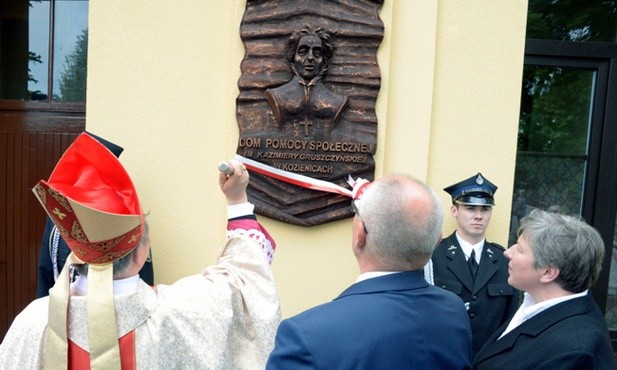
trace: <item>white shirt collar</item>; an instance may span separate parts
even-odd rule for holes
[[[588,294],[588,289],[583,292],[568,295],[551,299],[537,303],[533,297],[529,293],[525,292],[523,302],[516,312],[505,330],[498,339],[500,339],[525,321],[533,317],[543,311],[549,308],[565,301],[582,297]]]
[[[565,296],[554,298],[544,301],[537,303],[529,293],[525,292],[523,302],[520,307],[523,311],[524,317],[523,322],[531,318],[541,312],[549,308],[565,301],[585,296],[589,292],[586,290],[583,292],[574,294],[570,294]]]
[[[140,279],[139,275],[135,275],[124,279],[117,280],[113,280],[113,295],[126,295],[131,294],[137,292],[139,284],[138,284]],[[88,281],[87,276],[80,275],[72,285],[72,293],[76,295],[86,295],[88,288]]]
[[[395,272],[389,271],[370,271],[372,272],[367,272],[360,274],[356,280],[356,283],[362,281],[369,279],[388,275],[400,272],[398,271],[393,271]]]
[[[482,239],[479,243],[473,245],[470,243],[462,239],[458,234],[457,231],[455,234],[459,244],[465,255],[466,261],[470,256],[472,250],[475,250],[475,258],[477,263],[479,264],[485,240],[486,239]]]

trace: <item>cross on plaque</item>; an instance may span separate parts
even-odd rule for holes
[[[311,124],[312,126],[312,122],[309,122],[308,118],[306,116],[305,119],[303,123],[301,123],[304,127],[304,131],[305,136],[309,136],[308,128]]]

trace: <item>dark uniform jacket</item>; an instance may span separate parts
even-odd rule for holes
[[[472,330],[473,351],[475,355],[492,334],[504,323],[512,317],[518,308],[518,291],[508,284],[508,260],[503,254],[504,248],[497,244],[485,241],[476,278],[474,282],[463,251],[458,242],[454,232],[447,239],[443,240],[435,250],[432,257],[434,282],[435,285],[457,294],[466,303]]]
[[[507,329],[506,325],[493,335],[479,352],[474,362],[474,368],[491,370],[510,369],[550,370],[557,369],[617,369],[617,364],[613,356],[607,327],[602,314],[589,293],[588,295],[563,302],[549,308],[527,320],[500,339],[496,339]]]

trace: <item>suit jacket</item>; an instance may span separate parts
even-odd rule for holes
[[[500,339],[496,340],[505,330],[507,325],[502,326],[488,341],[475,358],[474,368],[495,370],[504,369],[532,369],[536,370],[569,369],[617,369],[617,365],[613,356],[607,326],[601,313],[590,294],[563,302],[547,309],[527,320]]]
[[[441,242],[434,252],[432,257],[434,281],[435,285],[458,295],[468,306],[468,314],[471,324],[472,332],[473,354],[475,355],[490,336],[504,323],[511,318],[518,308],[518,292],[507,283],[508,277],[508,260],[503,254],[504,248],[497,244],[485,241],[476,278],[474,282],[463,251],[458,242],[454,232],[449,237]]]
[[[469,369],[471,360],[471,332],[463,302],[455,295],[430,285],[424,280],[422,271],[398,273],[369,279],[352,285],[333,301],[310,309],[281,323],[276,336],[274,349],[270,355],[266,368],[270,370],[279,369],[359,369]]]

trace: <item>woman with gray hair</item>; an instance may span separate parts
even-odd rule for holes
[[[599,275],[604,255],[604,244],[600,235],[594,228],[577,218],[560,214],[535,210],[521,220],[517,242],[504,253],[509,260],[509,284],[524,292],[524,301],[509,323],[505,324],[493,335],[479,352],[474,361],[474,369],[617,369],[617,365],[613,356],[607,327],[600,311],[588,290],[596,281]]]

